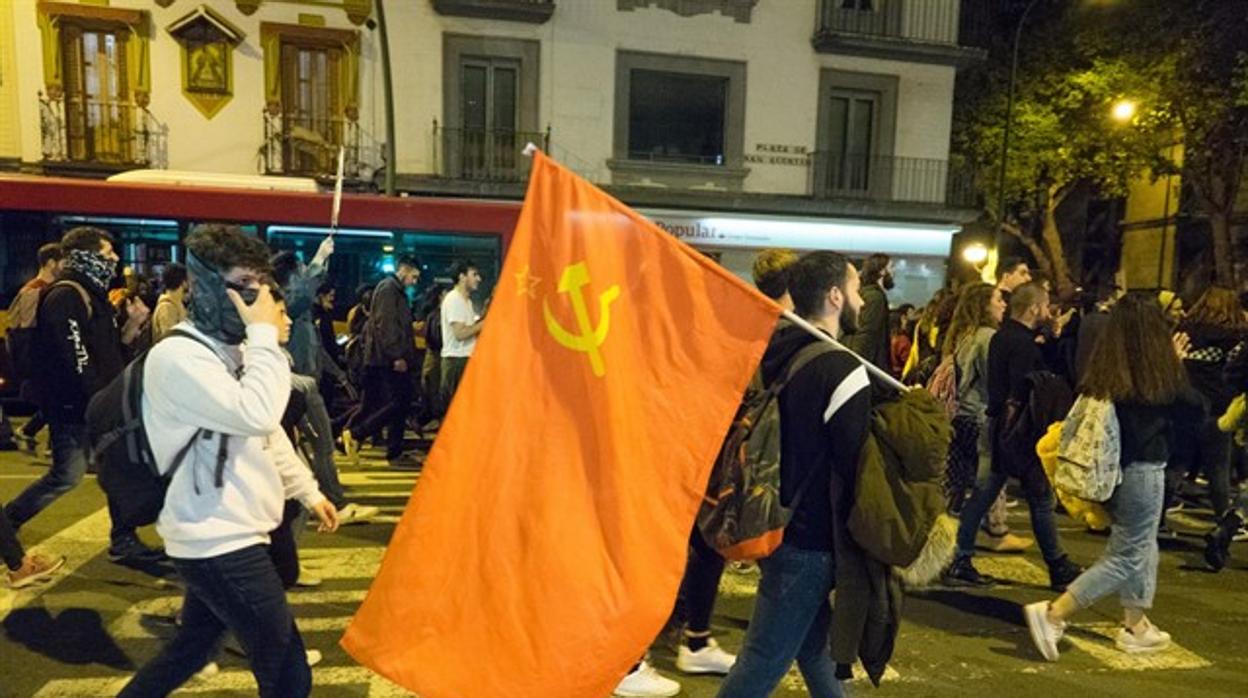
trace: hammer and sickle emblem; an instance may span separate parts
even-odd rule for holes
[[[554,315],[545,299],[543,301],[544,318],[548,331],[559,344],[574,351],[587,353],[595,376],[602,378],[605,374],[605,365],[599,349],[608,335],[610,323],[610,304],[618,298],[621,292],[618,285],[613,285],[598,296],[599,306],[599,320],[596,327],[592,325],[583,290],[591,281],[588,269],[584,261],[565,267],[558,286],[559,293],[567,293],[577,322],[578,334],[574,334],[564,329]]]

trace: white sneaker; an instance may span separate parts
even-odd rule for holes
[[[642,661],[636,670],[624,678],[614,691],[613,695],[621,697],[649,698],[669,697],[678,695],[682,689],[679,683],[662,676],[651,666],[646,661]]]
[[[736,656],[721,649],[713,638],[708,638],[706,646],[699,650],[693,651],[683,643],[679,646],[676,666],[682,672],[688,674],[710,674],[725,675],[730,671],[736,660]]]
[[[1232,542],[1244,542],[1248,541],[1248,525],[1242,525],[1237,531],[1232,538]]]
[[[1168,648],[1171,643],[1171,635],[1157,628],[1149,621],[1145,620],[1142,629],[1134,632],[1126,628],[1121,628],[1117,634],[1115,643],[1118,649],[1127,653],[1146,653],[1162,651]]]
[[[1055,625],[1049,621],[1048,616],[1049,602],[1038,602],[1024,606],[1024,615],[1034,643],[1038,650],[1047,661],[1054,662],[1058,661],[1059,657],[1058,643],[1064,634],[1065,624]]]
[[[308,667],[314,667],[322,661],[323,657],[322,653],[319,650],[311,649],[306,651],[306,656]]]
[[[338,512],[340,525],[364,524],[369,522],[380,513],[380,508],[373,506],[363,506],[353,503],[349,503]]]
[[[210,662],[194,675],[194,678],[201,680],[207,680],[220,673],[219,665],[215,662]]]

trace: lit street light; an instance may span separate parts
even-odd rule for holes
[[[1129,122],[1136,114],[1137,110],[1137,106],[1134,101],[1126,99],[1121,99],[1114,104],[1112,108],[1111,113],[1114,119],[1120,122]]]
[[[982,264],[988,259],[989,251],[985,245],[979,243],[975,243],[965,247],[962,252],[962,256],[965,261],[977,267]]]

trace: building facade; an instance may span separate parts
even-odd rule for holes
[[[400,191],[418,194],[519,198],[527,169],[521,150],[531,142],[742,273],[757,247],[772,245],[897,253],[913,264],[902,276],[904,298],[921,301],[941,281],[949,236],[974,214],[969,184],[948,161],[954,81],[959,67],[982,58],[982,52],[959,43],[967,23],[956,0],[390,0],[385,5],[393,83],[396,166]],[[97,176],[138,168],[331,177],[342,148],[347,179],[358,188],[375,187],[384,164],[385,109],[379,16],[371,0],[12,0],[0,9],[0,163],[32,172]]]

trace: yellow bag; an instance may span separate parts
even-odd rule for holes
[[[1092,531],[1106,531],[1110,525],[1110,516],[1101,504],[1072,496],[1053,486],[1058,499],[1073,519],[1083,522]],[[1057,465],[1057,458],[1063,422],[1056,422],[1049,427],[1045,434],[1036,444],[1036,451],[1047,477],[1052,485]]]

